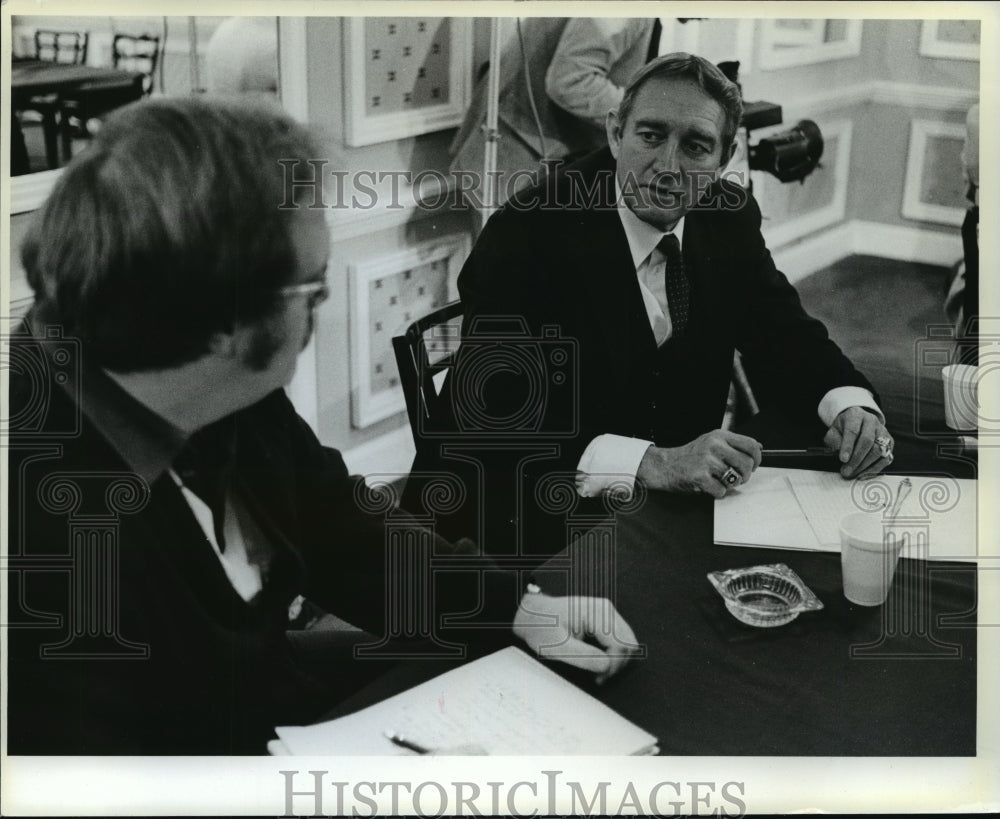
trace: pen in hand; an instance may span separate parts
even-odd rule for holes
[[[400,733],[388,730],[383,730],[384,735],[396,746],[413,751],[419,754],[430,754],[432,750],[408,739]]]
[[[807,447],[796,449],[762,449],[762,456],[795,456],[832,455],[837,452],[827,447]]]

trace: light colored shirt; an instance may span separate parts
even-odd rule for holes
[[[546,72],[545,87],[549,98],[562,109],[602,129],[608,111],[617,108],[624,96],[624,88],[633,74],[645,64],[653,29],[653,18],[581,18],[571,19],[564,29]]]
[[[175,471],[171,468],[168,472],[180,489],[196,520],[203,531],[233,588],[248,603],[262,590],[264,580],[273,552],[270,544],[240,500],[231,492],[226,492],[223,532],[225,550],[221,549],[216,537],[212,510],[200,497],[185,486]]]
[[[616,178],[617,211],[626,235],[648,319],[658,345],[670,338],[672,331],[665,289],[651,284],[658,277],[662,280],[665,270],[665,259],[656,246],[667,233],[673,232],[683,247],[684,216],[669,232],[662,231],[638,218],[623,200],[621,189]],[[616,492],[631,491],[642,459],[653,441],[607,433],[596,436],[588,445],[578,463],[577,492],[584,497],[598,496],[613,487]],[[853,405],[874,411],[884,424],[884,417],[869,391],[861,387],[845,386],[827,391],[817,409],[818,417],[829,428],[839,413]]]

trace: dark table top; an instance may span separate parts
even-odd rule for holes
[[[843,598],[839,554],[713,546],[711,501],[651,493],[638,513],[620,516],[614,531],[612,556],[595,536],[552,561],[538,579],[548,590],[610,595],[643,644],[646,654],[602,688],[590,688],[602,701],[659,737],[662,754],[688,755],[975,755],[976,718],[976,566],[901,559],[887,604],[871,608],[855,606]],[[804,613],[788,625],[763,630],[744,625],[731,616],[706,576],[710,571],[782,562],[791,567],[824,603],[822,611]],[[578,579],[584,577],[600,585],[586,589]]]
[[[535,574],[545,591],[610,597],[634,630],[645,654],[600,688],[586,675],[555,662],[551,667],[657,737],[663,755],[975,756],[976,751],[977,579],[976,564],[900,559],[888,602],[881,607],[858,607],[843,598],[840,554],[713,546],[713,501],[706,497],[649,492],[639,508],[598,525]],[[788,625],[763,629],[746,626],[731,616],[706,576],[712,571],[776,563],[788,564],[825,605],[821,611],[805,612]],[[941,430],[939,435],[897,435],[896,472],[937,473],[976,478],[976,453],[962,450],[956,435]],[[337,707],[326,718],[347,714],[442,672],[446,665],[427,661],[404,663]],[[819,443],[799,431],[765,418],[765,423],[748,425],[745,431],[773,447]],[[766,465],[813,469],[836,469],[833,459],[774,458]]]
[[[914,756],[974,756],[976,752],[977,577],[975,564],[901,559],[887,604],[871,608],[853,605],[843,597],[839,554],[727,547],[712,545],[712,500],[650,493],[640,509],[595,529],[535,574],[546,592],[609,596],[636,632],[644,653],[602,687],[595,686],[588,675],[555,662],[551,667],[657,737],[663,755]],[[804,613],[787,625],[762,630],[741,624],[730,615],[706,576],[711,571],[775,563],[788,564],[824,603],[822,611]],[[447,663],[423,660],[403,662],[327,714],[325,720],[346,714],[424,681],[450,667]]]
[[[103,85],[130,85],[135,79],[137,72],[127,71],[114,68],[60,63],[38,60],[15,60],[11,66],[11,91],[13,104],[16,108],[23,100],[32,96],[51,93],[63,93],[89,83],[99,83]]]

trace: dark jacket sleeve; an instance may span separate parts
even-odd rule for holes
[[[860,386],[874,393],[872,385],[854,366],[830,337],[824,325],[805,311],[796,290],[776,267],[760,232],[761,214],[756,201],[750,196],[745,207],[733,215],[726,227],[743,256],[735,264],[734,290],[741,295],[736,302],[737,342],[749,380],[762,409],[773,407],[795,417],[815,418],[818,405],[828,390],[844,386]]]
[[[591,414],[579,412],[579,342],[569,337],[560,317],[565,301],[558,278],[564,266],[556,252],[562,245],[553,219],[539,220],[538,214],[509,205],[490,218],[457,280],[463,308],[462,342],[430,420],[430,433],[419,449],[404,497],[404,507],[419,515],[425,511],[421,498],[428,476],[446,474],[459,482],[465,499],[460,507],[441,518],[447,537],[471,537],[493,555],[522,553],[553,554],[564,546],[565,525],[557,526],[555,517],[540,529],[535,523],[549,516],[536,508],[535,494],[544,476],[561,475],[570,482],[586,444],[604,429],[587,429]],[[573,362],[562,370],[561,361]]]
[[[509,628],[520,597],[517,578],[501,570],[468,543],[452,544],[434,533],[432,520],[418,520],[397,508],[395,487],[388,485],[369,489],[361,477],[350,475],[338,450],[322,446],[310,428],[294,411],[283,393],[272,398],[283,424],[290,462],[294,465],[295,506],[299,524],[299,545],[306,569],[305,595],[323,608],[377,636],[393,638],[426,637],[421,628],[429,628],[434,635],[456,639],[457,631],[446,623],[458,617],[467,623],[459,639],[489,642],[511,633]],[[503,628],[489,628],[486,624],[503,624]],[[411,620],[421,620],[419,629]]]

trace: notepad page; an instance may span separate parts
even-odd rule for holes
[[[847,514],[869,510],[879,515],[887,499],[894,498],[903,477],[909,477],[913,488],[899,510],[900,519],[907,518],[917,529],[926,522],[929,534],[928,558],[942,560],[975,560],[977,556],[977,481],[930,476],[879,475],[875,480],[883,487],[865,486],[866,481],[846,481],[837,473],[760,466],[750,481],[714,504],[714,543],[722,545],[790,549],[807,549],[836,552],[840,550],[839,523]]]
[[[793,491],[818,540],[824,549],[839,551],[840,545],[839,525],[844,516],[857,512],[872,512],[878,514],[895,499],[904,478],[909,477],[912,489],[900,506],[896,519],[910,521],[918,528],[925,520],[929,534],[929,557],[941,559],[974,559],[977,554],[976,524],[977,506],[977,482],[973,480],[935,477],[889,475],[877,476],[867,488],[865,480],[845,481],[839,474],[804,470],[789,470],[788,478]]]
[[[821,547],[793,492],[783,469],[760,467],[755,472],[750,482],[729,493],[714,504],[714,540],[715,544],[815,550]]]
[[[513,646],[460,667],[352,715],[312,726],[276,728],[278,735],[291,754],[397,755],[411,753],[393,745],[384,735],[384,731],[396,732],[430,749],[446,749],[469,744],[480,746],[492,755],[601,754],[617,755],[646,753],[655,746],[655,738]]]
[[[889,501],[880,494],[872,503],[865,503],[863,493],[857,492],[857,504],[852,499],[852,482],[846,481],[837,473],[797,470],[798,474],[786,476],[793,492],[819,543],[825,547],[832,547],[839,550],[840,538],[839,530],[840,522],[845,516],[855,512],[874,512],[883,509]],[[894,488],[903,478],[893,478]]]

